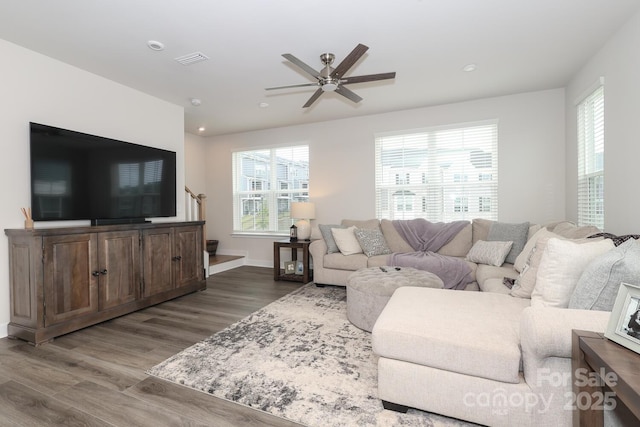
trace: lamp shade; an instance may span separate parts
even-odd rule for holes
[[[310,202],[291,202],[291,219],[305,219],[309,220],[315,218],[315,204]]]
[[[301,240],[309,240],[311,233],[311,226],[309,220],[315,218],[315,204],[308,202],[291,202],[291,219],[299,219],[295,224],[297,228],[297,237]]]

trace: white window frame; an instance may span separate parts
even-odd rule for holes
[[[424,218],[433,222],[480,218],[498,220],[498,120],[489,120],[480,122],[455,124],[446,126],[381,134],[375,135],[375,205],[377,218],[396,219]],[[406,182],[397,178],[403,176],[415,176],[421,178]],[[408,197],[412,198],[411,203],[406,202]]]
[[[577,136],[578,156],[577,221],[579,226],[592,225],[604,230],[605,223],[604,200],[604,186],[605,172],[604,167],[605,145],[605,103],[604,78],[600,78],[576,103],[577,109]]]
[[[233,195],[233,233],[237,235],[274,235],[283,236],[288,235],[292,220],[290,216],[290,202],[295,201],[308,201],[309,195],[309,145],[292,145],[237,151],[232,153]],[[262,182],[261,188],[257,189],[251,182]],[[245,211],[245,205],[252,208],[250,213]]]

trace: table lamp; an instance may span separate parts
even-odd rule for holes
[[[291,219],[299,219],[295,224],[297,228],[297,234],[298,240],[309,240],[311,233],[311,229],[310,220],[315,218],[315,204],[310,202],[291,202]]]

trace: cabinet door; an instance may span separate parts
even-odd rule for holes
[[[44,259],[45,327],[98,311],[98,278],[92,274],[97,270],[97,237],[95,233],[85,233],[60,236],[45,236],[43,241]]]
[[[202,229],[200,226],[175,227],[175,253],[173,260],[175,266],[176,282],[176,286],[179,287],[204,279],[203,264]]]
[[[99,287],[99,309],[103,310],[134,301],[139,298],[141,286],[140,271],[140,233],[136,230],[131,231],[119,231],[98,233],[98,257]]]
[[[172,257],[173,243],[173,228],[157,228],[159,229],[143,230],[143,268],[144,274],[143,297],[147,297],[162,292],[174,289],[174,274]]]

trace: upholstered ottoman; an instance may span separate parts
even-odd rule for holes
[[[396,289],[405,286],[437,288],[443,288],[444,284],[440,278],[433,273],[408,267],[395,267],[386,266],[380,267],[363,268],[351,274],[347,280],[347,318],[356,326],[366,331],[371,331],[377,319]]]

